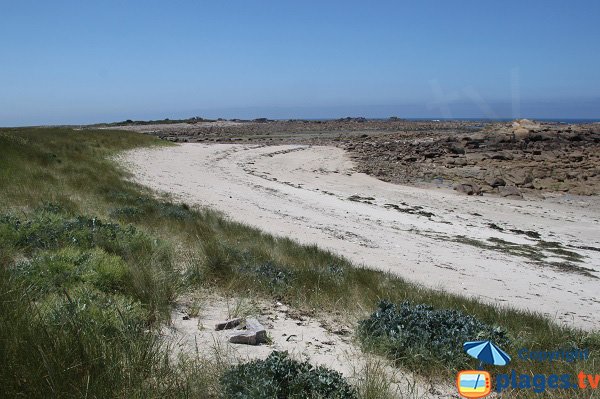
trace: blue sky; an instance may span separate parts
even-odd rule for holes
[[[156,119],[194,116],[219,117],[321,118],[347,116],[386,117],[491,117],[600,118],[600,2],[596,1],[360,1],[181,1],[0,1],[0,126],[36,124],[85,123],[131,119]]]

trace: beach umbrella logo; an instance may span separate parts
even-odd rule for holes
[[[487,339],[483,341],[471,341],[463,344],[463,348],[467,354],[480,361],[480,369],[484,363],[485,364],[500,366],[508,365],[511,360],[510,356],[496,345]]]
[[[463,344],[463,348],[465,352],[480,362],[479,366],[479,370],[464,370],[458,373],[456,381],[458,392],[461,396],[471,399],[483,398],[491,393],[491,376],[487,371],[483,371],[483,364],[500,366],[504,366],[510,363],[511,359],[509,355],[496,345],[487,339],[483,341],[471,341]]]

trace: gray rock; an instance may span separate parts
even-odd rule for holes
[[[242,318],[235,318],[216,324],[215,326],[215,330],[220,331],[218,330],[231,329],[241,324],[244,319]]]
[[[251,345],[257,345],[261,343],[265,343],[267,341],[267,337],[266,330],[258,320],[253,318],[247,318],[246,321],[245,330],[240,330],[230,337],[229,342],[231,343]]]
[[[242,330],[229,338],[229,342],[235,344],[258,345],[262,343],[266,342],[266,331],[264,330],[259,331],[247,330]]]
[[[462,183],[454,185],[454,190],[469,195],[479,195],[481,194],[481,190],[479,186],[473,183]]]
[[[494,153],[491,157],[491,159],[500,160],[513,160],[514,158],[515,157],[511,154],[507,152],[496,152],[498,153]]]
[[[453,145],[449,147],[449,152],[453,154],[465,154],[465,149],[457,145]]]
[[[499,194],[503,197],[517,197],[521,198],[523,197],[521,193],[516,186],[505,186],[503,187],[499,187]]]
[[[533,176],[529,171],[522,169],[514,169],[508,172],[507,179],[516,185],[521,186],[525,184],[533,182]]]
[[[506,182],[501,178],[497,177],[494,177],[486,179],[486,181],[490,186],[496,188],[494,187],[505,186],[506,184]]]

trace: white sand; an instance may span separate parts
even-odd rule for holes
[[[539,231],[545,241],[556,241],[585,257],[580,265],[594,270],[593,274],[600,277],[600,251],[572,249],[567,245],[600,247],[600,202],[597,197],[564,197],[542,200],[517,200],[489,197],[467,197],[445,189],[425,189],[386,183],[364,174],[353,172],[353,163],[342,149],[327,147],[183,144],[173,147],[137,150],[126,153],[122,159],[134,175],[135,180],[157,190],[171,193],[182,200],[220,210],[235,220],[255,226],[274,234],[288,236],[302,243],[315,243],[346,257],[356,263],[395,273],[414,282],[487,301],[543,313],[556,321],[589,329],[597,328],[600,317],[600,279],[533,263],[527,259],[502,252],[449,241],[451,237],[464,236],[482,241],[495,237],[516,243],[535,245],[535,241],[524,236],[491,229],[488,224],[495,223],[505,228]],[[395,204],[402,208],[418,206],[436,215],[430,218],[385,208],[384,204]],[[375,199],[369,204],[347,200],[354,194]]]
[[[397,393],[396,397],[439,399],[457,398],[454,385],[445,381],[429,380],[393,366],[392,362],[373,354],[364,353],[356,344],[352,323],[342,313],[310,316],[278,302],[272,303],[261,300],[239,298],[228,298],[209,292],[203,292],[197,297],[201,298],[198,316],[188,316],[188,310],[194,302],[192,297],[179,298],[177,308],[173,311],[171,324],[163,328],[163,333],[172,349],[172,353],[175,357],[180,353],[235,364],[256,359],[264,359],[274,350],[289,352],[292,357],[298,360],[309,360],[311,364],[324,366],[340,372],[353,383],[358,383],[357,379],[365,377],[366,367],[378,366],[380,373],[387,375],[391,390]],[[267,331],[270,343],[257,346],[229,343],[229,338],[238,331],[232,330],[215,331],[215,325],[230,318],[230,309],[242,309],[243,317],[257,317]]]

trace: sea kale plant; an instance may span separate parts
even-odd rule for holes
[[[470,359],[462,350],[463,343],[467,341],[488,339],[501,346],[505,345],[509,342],[503,329],[485,324],[474,317],[457,310],[445,309],[437,309],[431,306],[423,304],[414,305],[407,301],[399,304],[392,303],[384,300],[380,302],[375,312],[367,319],[360,322],[359,329],[361,339],[364,344],[375,347],[398,363],[408,366],[413,369],[432,368],[436,366],[457,367],[467,366]]]
[[[290,358],[287,352],[274,351],[264,360],[256,360],[235,366],[224,373],[221,379],[225,397],[240,399],[253,399],[274,398],[278,399],[297,398],[348,399],[356,398],[357,395],[353,387],[349,385],[340,373],[321,366],[316,367],[307,362],[300,362]]]

